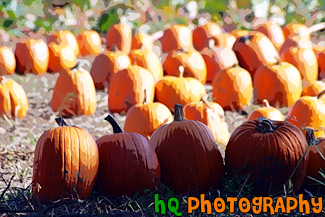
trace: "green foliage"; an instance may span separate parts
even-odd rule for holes
[[[117,12],[117,8],[113,8],[108,11],[103,13],[100,18],[96,30],[101,32],[106,33],[106,32],[109,28],[111,26],[119,22],[119,18]]]

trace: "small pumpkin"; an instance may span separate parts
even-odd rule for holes
[[[146,33],[142,32],[137,32],[132,39],[132,41],[131,50],[135,49],[139,49],[144,48],[150,50],[152,50],[154,45],[153,46],[153,41],[151,37],[151,36]]]
[[[164,53],[168,53],[174,50],[188,50],[193,48],[193,38],[191,29],[187,26],[182,24],[175,24],[168,27],[170,28],[165,29],[163,35],[160,39],[162,50]]]
[[[324,90],[325,90],[325,81],[313,81],[315,82],[311,82],[305,85],[303,88],[301,96],[316,96]],[[323,99],[325,102],[325,95],[324,95],[320,98]]]
[[[59,72],[63,70],[67,70],[72,68],[76,66],[77,64],[77,57],[74,51],[71,47],[64,44],[58,44],[54,42],[52,42],[48,45],[49,51],[49,58],[48,71],[51,72]]]
[[[284,117],[282,113],[276,108],[269,105],[269,102],[265,99],[263,100],[264,106],[265,107],[260,107],[256,109],[248,116],[247,120],[253,120],[263,116],[267,118],[268,119],[275,121],[284,121]]]
[[[125,69],[120,71],[116,73],[112,76],[108,91],[108,107],[110,112],[114,112],[119,113],[127,112],[133,105],[144,102],[145,97],[144,91],[146,91],[147,100],[150,102],[153,102],[155,91],[155,82],[152,73],[146,69],[142,67],[136,65],[132,65]]]
[[[203,25],[196,27],[193,31],[193,44],[196,50],[197,49],[199,51],[203,50],[206,46],[207,48],[209,44],[209,40],[223,33],[223,31],[221,27],[217,24],[215,22],[209,21]]]
[[[154,150],[149,144],[148,140],[139,134],[132,132],[124,132],[116,121],[110,114],[105,119],[112,125],[114,134],[112,135],[106,135],[98,139],[96,142],[98,146],[99,154],[99,167],[97,183],[99,189],[108,196],[117,196],[128,195],[133,196],[136,192],[140,192],[146,189],[152,189],[160,185],[160,168],[157,156]]]
[[[79,199],[86,199],[90,194],[95,183],[97,175],[99,163],[99,156],[97,146],[92,136],[85,130],[75,126],[68,126],[62,118],[55,118],[60,127],[58,127],[48,130],[43,133],[37,142],[34,155],[33,168],[33,181],[32,186],[34,198],[44,204],[64,198],[69,198],[72,196]]]
[[[90,115],[94,113],[97,105],[96,92],[92,79],[88,71],[81,68],[74,68],[76,69],[62,71],[57,79],[56,83],[53,89],[53,93],[52,98],[50,103],[53,111],[56,112],[61,116],[63,115],[68,117],[73,116],[86,115]]]
[[[71,31],[67,30],[59,30],[48,37],[48,44],[51,44],[49,43],[54,42],[58,44],[64,44],[65,46],[69,46],[73,51],[76,56],[79,54],[79,47],[78,42],[75,36]]]
[[[213,101],[221,105],[224,110],[241,110],[250,103],[252,97],[253,91],[252,79],[248,71],[238,66],[219,71],[215,76],[212,81],[213,90],[212,93]]]
[[[0,76],[6,75],[10,75],[14,73],[16,66],[16,60],[13,51],[8,47],[4,46],[0,46]]]
[[[301,129],[305,134],[306,132],[303,126],[313,128],[315,132],[315,136],[318,137],[325,136],[325,101],[320,99],[325,94],[325,90],[324,90],[316,96],[313,97],[309,96],[303,96],[292,105],[289,109],[287,116],[294,117],[289,119],[289,121]]]
[[[29,38],[31,39],[24,39],[19,41],[16,45],[15,54],[17,63],[16,72],[20,74],[32,73],[37,75],[41,75],[47,72],[49,61],[49,49],[46,43],[41,39],[33,39]]]
[[[271,106],[286,107],[290,107],[294,102],[300,98],[302,90],[302,82],[300,74],[296,67],[289,63],[285,62],[279,62],[278,64],[263,66],[258,69],[255,74],[253,82],[254,86],[254,97],[258,104],[262,104],[264,99],[268,100]]]
[[[207,102],[207,95],[203,95],[200,102],[193,102],[186,104],[183,110],[184,112],[184,117],[188,120],[195,120],[200,121],[206,125],[207,125],[217,143],[222,145],[226,145],[230,137],[230,132],[229,134],[228,126],[225,120],[225,116],[224,111],[221,106],[217,103],[213,102]]]
[[[203,94],[206,94],[206,90],[201,82],[194,78],[188,77],[184,78],[183,75],[184,69],[182,65],[179,68],[180,73],[180,77],[169,76],[165,76],[156,83],[155,88],[156,100],[162,103],[168,107],[172,111],[174,111],[174,104],[180,104],[184,106],[190,102],[196,102],[200,101]]]
[[[271,21],[267,21],[259,25],[255,28],[255,30],[261,32],[267,36],[270,39],[277,49],[278,50],[280,49],[283,44],[285,40],[285,37],[282,28],[276,23]]]
[[[191,190],[196,190],[200,192],[205,192],[212,188],[217,187],[221,179],[224,175],[224,168],[222,156],[208,127],[199,121],[189,120],[184,119],[183,109],[181,105],[175,105],[174,121],[172,123],[164,125],[156,130],[150,139],[150,145],[155,149],[160,163],[162,182],[163,183],[171,188],[177,193],[186,193]]]
[[[126,53],[118,51],[104,51],[104,52],[98,55],[94,60],[91,67],[90,73],[93,79],[96,89],[103,90],[109,85],[111,78],[111,76],[121,70],[126,69],[131,65],[131,62],[129,57]]]
[[[5,116],[8,118],[24,118],[26,115],[28,108],[28,99],[26,94],[22,86],[15,81],[9,78],[3,77],[5,76],[0,76],[0,116]]]
[[[225,157],[225,162],[226,170],[231,177],[241,175],[248,179],[247,183],[252,183],[254,192],[260,195],[268,195],[271,193],[283,192],[283,186],[291,179],[295,193],[299,190],[303,181],[302,177],[304,176],[307,169],[308,161],[307,142],[303,133],[294,125],[286,121],[272,121],[263,117],[245,122],[237,128],[232,134],[226,148]]]
[[[121,51],[127,53],[129,52],[131,48],[132,38],[132,29],[130,25],[128,23],[124,22],[120,22],[120,23],[112,25],[107,32],[106,41],[106,46],[107,50],[111,50],[116,48]]]
[[[96,55],[100,53],[102,49],[102,41],[100,35],[94,30],[87,30],[80,32],[80,33],[77,37],[78,47],[79,45],[80,54],[83,56],[92,55]]]
[[[191,77],[195,78],[201,82],[203,84],[205,84],[207,77],[207,71],[205,62],[202,56],[199,52],[194,49],[191,49],[187,51],[183,50],[174,50],[168,54],[164,62],[163,63],[163,68],[165,72],[166,75],[179,76],[180,72],[178,67],[183,66],[184,68],[183,76],[186,77]]]

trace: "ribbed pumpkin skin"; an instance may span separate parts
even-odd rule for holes
[[[279,127],[272,132],[266,133],[261,132],[257,129],[260,122],[258,118],[244,123],[235,130],[231,136],[226,148],[225,159],[226,169],[229,175],[233,177],[238,173],[245,176],[250,175],[247,183],[253,183],[254,191],[259,194],[265,194],[269,195],[269,191],[273,193],[279,192],[283,192],[283,186],[291,175],[307,148],[307,142],[303,133],[295,126],[288,122],[277,121],[273,121],[273,125]],[[307,153],[292,178],[293,187],[296,193],[302,184],[308,163],[308,155]]]
[[[90,115],[94,113],[97,105],[96,92],[92,79],[89,73],[83,69],[77,70],[75,69],[73,70],[62,71],[53,89],[53,93],[51,101],[51,106],[53,111],[58,111],[60,115],[71,116],[86,115]]]
[[[23,118],[26,116],[28,108],[28,99],[26,93],[20,84],[19,84],[15,81],[9,78],[1,77],[0,75],[0,117],[5,114],[8,118],[12,118],[16,117],[19,118]]]
[[[213,137],[207,126],[198,121],[185,120],[183,121],[175,121],[167,125],[163,125],[155,131],[150,140],[150,145],[155,149],[160,163],[162,182],[173,189],[177,193],[185,193],[191,190],[197,190],[200,192],[205,192],[217,186],[220,180],[224,175],[224,167],[222,157]]]
[[[16,68],[16,61],[15,56],[12,50],[8,47],[4,46],[0,46],[0,76],[13,74]]]
[[[69,198],[71,194],[75,198],[86,199],[90,194],[94,185],[97,175],[99,160],[98,149],[95,142],[90,134],[86,131],[78,127],[62,126],[44,132],[37,143],[34,156],[33,173],[33,180],[36,180],[33,184],[33,196],[42,203],[48,203],[63,198]],[[75,194],[76,191],[78,195]]]
[[[99,149],[99,161],[100,163],[97,183],[100,189],[107,195],[111,196],[130,195],[134,195],[137,191],[141,191],[148,188],[152,189],[160,184],[160,169],[158,160],[155,152],[144,137],[136,133],[116,133],[112,135],[107,135],[102,137],[96,141]]]

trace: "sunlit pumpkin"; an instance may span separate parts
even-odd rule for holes
[[[48,44],[51,44],[49,43],[54,42],[58,44],[63,44],[70,47],[74,52],[75,55],[77,56],[79,53],[79,47],[78,42],[75,36],[71,31],[67,30],[59,30],[48,37]]]
[[[142,32],[137,32],[132,39],[132,43],[131,47],[132,51],[133,49],[137,49],[146,48],[144,49],[152,50],[154,45],[153,46],[153,42],[151,36],[146,33]]]
[[[193,31],[193,44],[195,48],[199,51],[203,50],[206,46],[207,48],[209,44],[209,40],[213,38],[218,35],[222,34],[223,32],[222,28],[217,24],[215,22],[209,21],[203,25],[196,27]]]
[[[97,31],[91,30],[87,30],[80,32],[78,36],[77,37],[78,45],[80,50],[80,54],[83,56],[92,55],[96,55],[100,53],[102,49],[102,41],[100,36]]]
[[[316,96],[324,90],[325,90],[325,81],[313,81],[315,82],[311,82],[305,85],[302,91],[302,96]],[[321,99],[325,101],[325,95],[324,95],[320,97],[322,98]]]
[[[175,50],[181,49],[184,50],[188,50],[193,48],[193,38],[191,29],[185,25],[179,24],[174,24],[172,25],[166,29],[164,31],[163,35],[160,40],[161,42],[162,51],[165,53]]]
[[[130,25],[128,23],[124,22],[120,22],[120,23],[112,25],[107,32],[106,41],[106,48],[109,50],[113,50],[116,48],[121,51],[127,53],[129,52],[131,48],[132,38],[132,29]]]
[[[283,44],[285,40],[284,34],[282,29],[277,23],[270,21],[266,21],[255,28],[255,30],[261,32],[267,36],[273,43],[277,49],[278,50],[280,49]]]
[[[8,47],[4,46],[0,46],[0,76],[13,74],[16,68],[16,61],[15,56],[12,50]]]
[[[269,102],[265,99],[264,101],[263,99],[264,106],[256,109],[252,112],[250,114],[247,119],[248,120],[253,120],[263,116],[267,118],[268,119],[276,121],[284,121],[284,117],[282,113],[276,108],[269,105]]]
[[[76,66],[77,62],[77,57],[74,51],[71,47],[64,44],[58,44],[54,42],[51,42],[48,47],[49,49],[49,58],[48,71],[51,72],[61,72],[59,71],[70,69]]]

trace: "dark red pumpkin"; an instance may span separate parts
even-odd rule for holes
[[[97,182],[98,187],[108,196],[134,195],[137,191],[141,191],[148,188],[152,189],[160,184],[160,166],[156,155],[153,149],[149,144],[146,138],[137,133],[123,132],[121,128],[112,115],[108,115],[105,119],[112,125],[114,134],[112,135],[106,135],[100,138],[96,141],[99,149],[99,161],[100,163]]]
[[[217,145],[211,132],[208,127],[201,122],[197,121],[184,119],[183,109],[181,105],[177,104],[175,106],[174,122],[162,126],[155,131],[150,140],[150,144],[155,149],[161,166],[162,182],[173,189],[177,193],[185,193],[191,190],[197,190],[200,192],[205,192],[212,188],[216,187],[224,174],[224,167],[222,157]]]

